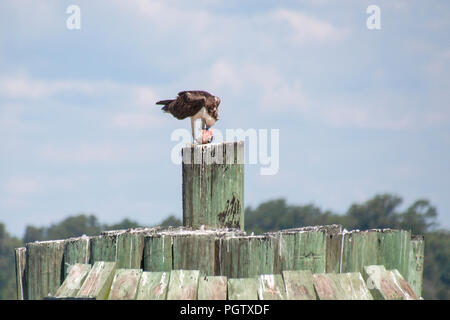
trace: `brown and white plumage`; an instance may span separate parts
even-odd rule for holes
[[[191,119],[192,135],[195,143],[195,120],[200,119],[202,120],[202,128],[208,130],[219,119],[218,114],[218,107],[221,99],[205,91],[196,90],[194,91],[183,91],[179,92],[177,98],[172,100],[162,100],[155,103],[159,105],[164,105],[162,110],[171,114],[176,118],[181,120],[190,117]]]

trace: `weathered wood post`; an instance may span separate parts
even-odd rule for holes
[[[237,228],[244,229],[244,141],[215,144],[189,146],[182,148],[182,189],[183,211],[183,224],[187,227],[197,228],[203,225],[208,228]]]

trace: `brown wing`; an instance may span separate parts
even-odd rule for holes
[[[201,91],[183,91],[178,93],[177,99],[172,102],[168,105],[168,110],[172,115],[178,119],[184,119],[191,116],[195,115],[201,108],[205,106],[207,96],[205,93],[209,95],[207,92]]]

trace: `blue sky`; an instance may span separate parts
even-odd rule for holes
[[[222,98],[221,118],[216,127],[222,130],[230,128],[280,129],[280,170],[275,176],[260,176],[258,165],[247,165],[245,175],[245,204],[254,206],[265,200],[283,196],[292,204],[313,203],[325,209],[344,212],[351,203],[364,201],[381,192],[391,192],[403,197],[405,207],[420,197],[428,199],[437,206],[442,226],[450,228],[450,4],[446,1],[330,1],[326,0],[290,1],[151,1],[147,0],[61,1],[2,0],[0,4],[0,219],[11,233],[22,237],[26,224],[48,225],[80,212],[93,213],[103,222],[112,223],[127,217],[148,225],[158,223],[169,214],[181,215],[181,168],[171,162],[170,153],[175,144],[170,138],[173,129],[190,127],[189,121],[178,121],[161,112],[153,103],[158,99],[170,98],[185,89],[205,89]],[[71,3],[81,8],[81,30],[70,30],[66,28],[67,8]],[[381,8],[381,30],[368,30],[366,8],[373,3]]]

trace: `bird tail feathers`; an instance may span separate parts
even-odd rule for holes
[[[155,103],[158,105],[166,105],[172,102],[173,101],[175,100],[162,100]]]
[[[162,100],[155,103],[158,105],[163,105],[165,106],[161,108],[162,111],[167,112],[168,112],[168,105],[175,100]]]

